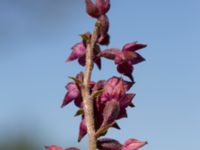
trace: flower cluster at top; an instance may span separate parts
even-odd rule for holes
[[[125,80],[121,77],[113,76],[106,80],[94,81],[90,81],[89,86],[89,90],[91,97],[91,99],[94,103],[95,128],[97,141],[97,148],[100,150],[137,150],[148,143],[141,141],[131,138],[130,138],[123,144],[114,139],[108,138],[98,138],[103,136],[107,133],[109,128],[113,128],[120,129],[117,120],[127,117],[127,107],[134,107],[133,100],[136,94],[128,92],[134,84],[134,79],[132,75],[133,71],[133,66],[145,60],[137,51],[141,49],[146,47],[146,45],[141,43],[133,42],[128,43],[124,45],[121,49],[117,48],[109,48],[101,51],[100,45],[109,45],[110,37],[108,33],[109,27],[109,20],[106,14],[110,8],[110,0],[96,0],[95,3],[90,0],[85,0],[86,6],[86,10],[88,15],[96,19],[98,23],[98,34],[93,50],[93,60],[100,70],[101,68],[101,58],[105,58],[111,60],[113,60],[116,65],[116,70],[121,74],[128,77],[130,81]],[[84,74],[81,72],[75,76],[77,77],[71,77],[73,80],[73,82],[69,82],[66,87],[67,92],[65,96],[61,107],[65,107],[67,105],[72,102],[79,108],[75,116],[81,116],[81,120],[79,128],[79,132],[78,141],[80,142],[83,137],[87,134],[86,120],[85,119],[83,105],[83,99],[81,91],[81,87],[84,79]],[[92,33],[88,32],[81,35],[82,41],[77,43],[72,47],[72,51],[70,55],[67,59],[68,63],[69,61],[78,60],[79,65],[85,66],[86,62],[86,56],[87,42],[91,40]],[[51,150],[63,150],[64,149],[58,146],[53,145],[51,146],[46,146],[46,149]],[[64,150],[67,150],[80,150],[77,148],[71,147]]]

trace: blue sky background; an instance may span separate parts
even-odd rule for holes
[[[145,57],[147,61],[136,66],[134,75],[137,84],[130,90],[138,95],[134,100],[136,108],[132,109],[128,109],[129,117],[118,122],[121,127],[121,132],[111,128],[107,137],[113,137],[119,140],[123,143],[126,139],[132,137],[143,140],[148,140],[149,144],[142,149],[147,150],[196,150],[200,149],[200,90],[200,66],[200,28],[200,1],[196,0],[169,0],[165,1],[159,0],[124,0],[122,1],[112,0],[112,6],[108,15],[110,19],[111,28],[110,26],[111,43],[109,47],[122,47],[126,42],[138,41],[149,45],[144,49],[140,53]],[[66,58],[70,53],[70,48],[77,42],[81,40],[78,34],[91,31],[95,20],[88,17],[85,12],[84,0],[61,0],[57,1],[51,0],[21,0],[17,1],[9,0],[0,0],[0,143],[16,140],[20,136],[28,137],[32,141],[39,142],[39,149],[43,149],[43,145],[57,144],[64,147],[69,146],[77,146],[82,149],[86,149],[87,137],[79,144],[76,143],[80,118],[74,118],[73,116],[77,109],[72,104],[63,109],[60,108],[65,92],[65,85],[69,81],[68,76],[73,76],[85,68],[79,66],[77,62],[65,63]],[[92,80],[106,79],[113,75],[119,75],[115,69],[113,63],[104,59],[102,72],[95,69]]]

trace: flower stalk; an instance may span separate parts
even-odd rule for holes
[[[83,83],[81,87],[81,90],[83,101],[84,114],[86,122],[87,130],[89,139],[88,146],[89,150],[96,150],[96,140],[95,131],[94,118],[94,114],[93,101],[89,91],[89,84],[91,80],[91,76],[94,63],[93,60],[93,53],[95,44],[97,40],[99,29],[99,24],[97,20],[97,22],[90,40],[88,42],[87,40],[86,55],[86,63],[84,75]]]
[[[120,129],[117,120],[128,117],[127,112],[127,107],[134,108],[133,100],[135,96],[135,93],[130,93],[129,90],[134,84],[133,70],[135,65],[144,61],[145,60],[137,51],[147,46],[147,45],[135,42],[130,42],[124,45],[121,49],[117,48],[108,48],[104,50],[101,50],[101,46],[108,46],[110,42],[109,27],[109,20],[107,13],[110,8],[110,0],[96,0],[95,3],[91,0],[85,0],[87,14],[92,18],[96,19],[96,23],[92,33],[88,32],[80,34],[82,41],[77,43],[71,48],[72,52],[67,59],[67,62],[78,60],[79,65],[84,66],[86,71],[78,73],[75,77],[68,77],[74,81],[68,83],[65,87],[67,91],[61,106],[62,108],[72,102],[73,102],[78,109],[74,116],[81,116],[81,120],[79,128],[79,133],[77,141],[80,142],[84,136],[88,134],[88,150],[137,150],[147,144],[147,142],[138,140],[134,138],[129,138],[123,143],[122,143],[115,139],[111,138],[101,137],[106,135],[110,128]],[[101,70],[101,60],[103,57],[112,61],[116,64],[116,69],[122,76],[121,77],[113,76],[107,79],[102,79],[98,81],[92,81],[91,79],[94,63],[96,64],[99,70]],[[80,150],[79,148],[71,147],[64,149],[60,146],[52,145],[44,147],[48,150]],[[123,76],[128,77],[130,81],[125,80]]]

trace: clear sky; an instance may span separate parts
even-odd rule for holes
[[[147,1],[143,0],[111,0],[112,6],[108,15],[110,19],[110,27],[111,43],[109,47],[122,47],[126,42],[138,41],[149,45],[139,53],[146,58],[145,62],[140,64],[135,67],[134,76],[137,84],[130,90],[138,95],[134,100],[136,107],[128,110],[129,115],[128,119],[123,119],[118,122],[121,127],[121,131],[111,129],[106,137],[112,137],[118,139],[123,143],[127,138],[133,137],[142,140],[146,140],[150,143],[142,149],[147,150],[196,150],[200,149],[200,75],[200,15],[200,0],[151,0]],[[82,149],[86,149],[86,138],[79,144],[76,143],[80,118],[74,118],[73,116],[76,111],[75,107],[71,104],[63,109],[60,108],[65,92],[65,84],[70,81],[67,76],[73,76],[85,68],[79,66],[77,62],[65,63],[65,61],[70,52],[70,48],[77,42],[81,40],[78,35],[87,31],[92,31],[94,20],[87,16],[85,12],[84,0],[61,0],[57,1],[53,0],[21,0],[17,1],[11,0],[1,0],[0,3],[0,143],[13,140],[21,136],[28,136],[32,140],[39,141],[41,150],[43,145],[56,144],[64,147],[76,145]],[[95,69],[92,80],[106,79],[113,75],[119,75],[115,69],[113,63],[104,59],[102,72]]]

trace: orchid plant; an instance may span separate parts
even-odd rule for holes
[[[61,107],[64,107],[73,101],[78,109],[75,116],[81,116],[81,120],[79,130],[78,142],[80,142],[85,135],[88,134],[89,141],[88,142],[88,149],[91,150],[137,150],[147,144],[147,141],[140,141],[131,137],[122,144],[117,140],[110,138],[101,138],[108,132],[109,128],[121,129],[117,123],[117,120],[127,117],[127,107],[134,107],[132,101],[136,94],[128,92],[134,84],[134,79],[132,75],[133,70],[133,66],[145,60],[137,51],[147,46],[143,44],[135,42],[126,43],[121,49],[113,48],[102,50],[100,46],[104,45],[109,46],[110,37],[108,33],[109,27],[109,20],[106,14],[110,8],[110,0],[96,0],[95,4],[92,0],[85,0],[87,14],[96,20],[96,24],[92,33],[88,32],[81,35],[82,40],[73,46],[71,54],[67,59],[67,62],[78,60],[78,62],[81,66],[85,66],[85,72],[80,72],[74,77],[69,77],[74,81],[67,83],[66,88],[67,92],[62,103]],[[91,78],[94,62],[100,70],[101,68],[101,58],[113,60],[116,65],[117,71],[121,74],[128,77],[130,81],[125,81],[121,75],[121,77],[113,76],[106,80],[95,81],[91,81]],[[63,148],[55,145],[54,145],[44,147],[48,150],[64,150]],[[77,148],[72,147],[64,149],[67,150],[80,150]]]

